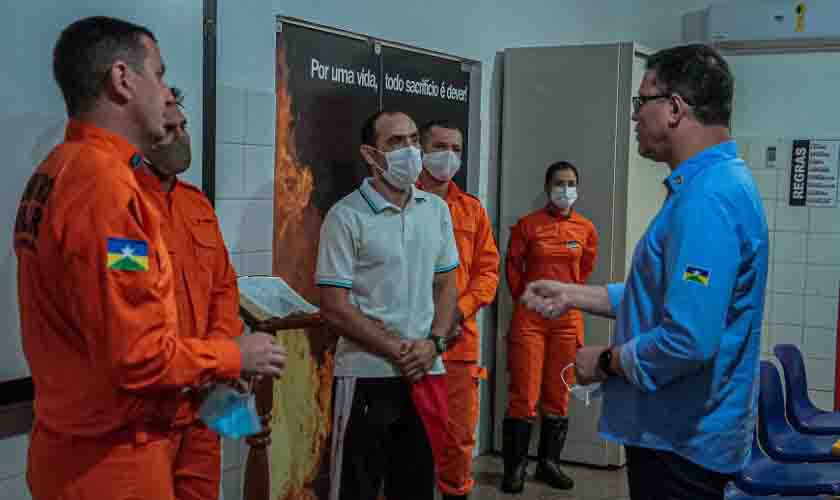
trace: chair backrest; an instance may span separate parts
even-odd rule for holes
[[[737,472],[734,479],[734,483],[737,488],[741,490],[751,490],[751,486],[755,481],[755,480],[750,473],[751,469],[750,466],[754,463],[769,459],[769,458],[761,446],[759,441],[758,428],[753,436],[751,453],[749,461],[749,464]]]
[[[774,348],[774,352],[781,364],[785,375],[786,411],[789,420],[796,428],[803,417],[812,415],[818,411],[809,398],[807,379],[803,358],[798,347],[792,344],[777,344]]]
[[[759,417],[756,423],[756,428],[754,429],[750,462],[758,461],[769,457],[764,449],[766,445],[764,445],[760,436],[760,432],[762,415],[761,403],[759,402],[758,417]],[[764,372],[762,364],[760,367],[760,372],[759,401],[760,401],[763,392],[763,383],[762,376]]]
[[[775,365],[768,361],[760,361],[760,387],[758,407],[758,419],[757,432],[761,445],[770,457],[777,458],[775,437],[791,433],[790,426],[785,418],[784,395],[780,375]]]

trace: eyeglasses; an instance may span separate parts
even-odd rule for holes
[[[634,113],[638,113],[643,105],[650,101],[665,98],[670,98],[672,94],[656,94],[658,95],[644,96],[637,96],[632,98],[632,101]]]

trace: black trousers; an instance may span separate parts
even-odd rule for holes
[[[356,383],[350,415],[344,440],[340,493],[340,500],[376,500],[384,482],[384,493],[388,500],[434,500],[435,475],[433,457],[425,429],[415,409],[408,384],[402,377],[389,378],[358,378]]]
[[[720,473],[706,469],[674,453],[645,448],[627,446],[626,450],[627,454],[627,471],[631,500],[722,500],[724,496],[724,486],[735,476]]]

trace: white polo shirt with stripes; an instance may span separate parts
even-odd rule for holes
[[[433,295],[433,282],[435,274],[453,271],[459,262],[449,209],[443,199],[413,187],[405,209],[393,205],[375,190],[369,178],[364,180],[360,187],[336,203],[328,212],[321,228],[315,283],[322,287],[339,287],[349,289],[350,301],[369,317],[382,321],[389,332],[406,339],[423,339],[429,336],[435,310]],[[337,343],[334,376],[369,377],[401,377],[398,368],[382,356],[370,352],[352,340],[342,336]],[[444,373],[443,363],[438,356],[429,374]]]

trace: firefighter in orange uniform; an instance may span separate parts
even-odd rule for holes
[[[438,484],[445,500],[468,497],[474,486],[472,471],[472,460],[479,406],[478,401],[479,380],[486,377],[484,369],[479,366],[479,349],[480,337],[475,316],[480,308],[494,301],[499,278],[499,256],[488,215],[478,199],[464,192],[451,180],[460,167],[463,137],[460,130],[453,123],[434,120],[420,130],[424,157],[424,168],[421,173],[418,186],[443,198],[449,206],[461,265],[456,270],[457,289],[459,294],[457,315],[458,335],[443,355],[447,376],[450,436],[453,442],[445,449],[439,473]]]
[[[230,261],[212,205],[199,189],[176,178],[190,167],[191,148],[186,119],[181,110],[183,96],[180,90],[172,87],[174,102],[167,106],[166,134],[165,139],[146,152],[144,164],[135,170],[138,182],[152,204],[162,214],[161,235],[171,258],[178,318],[178,333],[182,338],[221,339],[238,337],[244,330],[239,315],[239,301],[236,273]],[[175,497],[179,500],[208,500],[218,498],[221,475],[221,445],[219,435],[205,426],[197,417],[203,391],[188,391],[181,394],[173,426],[182,431],[176,446],[174,474]]]
[[[558,319],[547,320],[517,302],[528,283],[542,278],[572,283],[584,283],[592,272],[597,256],[598,237],[594,224],[573,209],[576,198],[579,176],[576,167],[566,161],[549,165],[545,177],[545,190],[550,200],[547,206],[522,218],[512,227],[506,262],[506,276],[515,305],[510,327],[508,348],[509,398],[507,414],[503,424],[503,452],[505,468],[502,490],[511,494],[522,491],[527,470],[527,455],[532,423],[537,415],[537,403],[541,402],[542,417],[538,456],[539,460],[535,478],[561,489],[572,489],[573,481],[558,466],[568,429],[568,391],[562,379],[564,368],[574,362],[577,349],[583,345],[583,317],[581,311],[573,310]]]
[[[173,95],[163,81],[164,67],[154,35],[146,28],[112,18],[94,17],[75,22],[63,31],[55,48],[53,68],[70,116],[65,138],[38,167],[24,190],[14,230],[14,243],[18,261],[18,287],[22,342],[35,387],[34,421],[27,464],[27,481],[34,500],[72,500],[175,499],[175,454],[183,433],[176,426],[180,393],[219,380],[253,374],[280,375],[286,356],[270,335],[259,334],[233,339],[227,334],[197,338],[179,337],[173,265],[161,231],[161,215],[138,186],[134,170],[143,163],[142,154],[164,138],[165,110]]]

